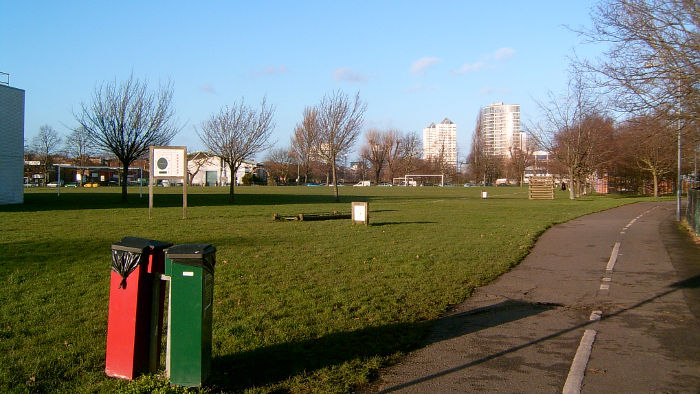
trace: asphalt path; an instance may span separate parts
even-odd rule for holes
[[[633,204],[586,216],[553,227],[542,235],[529,255],[519,265],[490,284],[476,290],[472,297],[437,322],[424,347],[411,353],[399,364],[381,372],[379,382],[371,391],[411,393],[484,392],[590,393],[615,392],[700,392],[700,249],[674,220],[674,202]]]

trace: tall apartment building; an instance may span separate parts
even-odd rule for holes
[[[24,139],[24,124],[25,94],[24,90],[10,87],[8,77],[8,83],[0,82],[0,204],[17,204],[23,202]]]
[[[486,154],[496,156],[510,156],[511,148],[515,148],[525,150],[526,144],[526,140],[525,133],[521,132],[520,113],[520,105],[514,104],[505,104],[498,102],[481,109],[481,135]]]
[[[447,118],[438,124],[433,123],[423,130],[423,158],[427,160],[441,160],[446,164],[457,168],[457,125]]]

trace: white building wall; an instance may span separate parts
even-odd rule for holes
[[[4,85],[0,85],[0,204],[18,204],[23,203],[24,140],[24,120],[25,94],[24,90],[14,88]]]
[[[190,173],[195,171],[199,164],[194,162],[197,160],[205,161],[201,166],[198,173],[193,177],[192,184],[195,185],[205,185],[206,181],[206,171],[217,171],[217,181],[218,185],[222,186],[230,184],[229,167],[220,157],[210,157],[206,159],[197,159],[188,161],[188,170]],[[247,174],[252,172],[257,165],[253,162],[243,161],[236,173],[235,179],[236,185],[242,185],[242,178]]]
[[[520,105],[514,104],[504,104],[501,102],[490,105],[482,109],[482,119],[481,131],[487,154],[498,156],[510,156],[510,148],[516,148],[523,149],[524,138],[521,132],[520,111]]]
[[[445,163],[455,167],[457,166],[457,125],[446,117],[440,124],[432,124],[423,130],[423,158],[427,160],[440,158],[441,152]]]
[[[188,172],[192,173],[197,170],[198,165],[199,169],[192,180],[192,185],[206,185],[206,175],[207,171],[216,171],[217,175],[216,181],[218,185],[223,185],[228,178],[227,176],[228,169],[223,162],[220,157],[203,157],[188,161]]]

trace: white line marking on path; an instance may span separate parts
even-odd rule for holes
[[[620,242],[616,242],[607,265],[606,267],[606,271],[608,272],[612,272],[618,256],[620,246]]]
[[[595,310],[594,312],[593,310],[589,318],[590,321],[597,321],[601,320],[602,316],[602,311],[598,310]]]
[[[610,286],[611,285],[605,284],[601,284],[600,286],[600,290],[609,290]]]
[[[597,331],[588,329],[584,333],[571,366],[568,376],[562,391],[563,394],[578,394],[580,393],[585,371],[591,352]]]

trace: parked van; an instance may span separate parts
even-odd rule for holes
[[[368,180],[364,180],[357,183],[352,186],[361,186],[359,187],[370,186],[371,184],[372,183]]]

